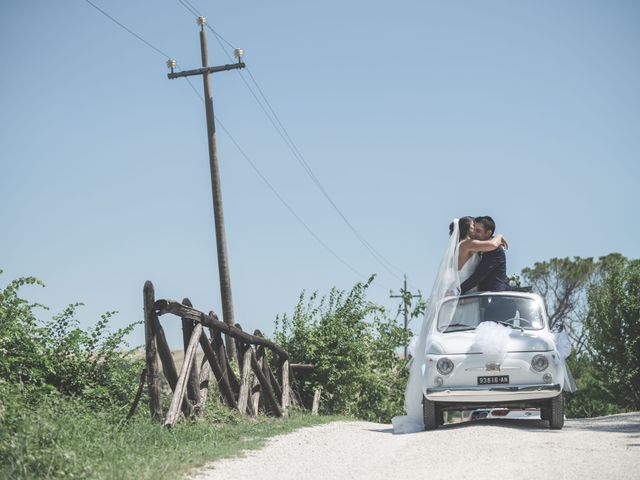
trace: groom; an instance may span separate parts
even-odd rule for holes
[[[463,294],[477,286],[479,291],[502,291],[509,290],[508,281],[506,274],[506,257],[504,248],[501,246],[492,251],[483,253],[481,260],[474,273],[461,284],[461,293]],[[482,216],[474,219],[475,227],[472,235],[475,240],[487,240],[491,239],[495,231],[495,222],[490,216]]]

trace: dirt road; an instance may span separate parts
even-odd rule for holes
[[[494,480],[498,479],[591,479],[640,480],[640,412],[585,420],[567,420],[564,429],[559,431],[549,430],[546,422],[538,420],[487,420],[447,425],[436,431],[394,436],[389,425],[361,422],[339,422],[305,429],[270,440],[265,448],[236,459],[223,460],[212,464],[191,477],[198,480],[215,479],[251,480],[376,479],[455,479]]]

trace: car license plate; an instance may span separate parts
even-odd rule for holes
[[[509,375],[501,375],[499,376],[478,376],[477,381],[478,385],[504,384],[509,384]]]

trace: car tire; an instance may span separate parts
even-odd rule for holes
[[[436,416],[437,420],[437,426],[439,426],[444,425],[445,421],[445,412],[439,408],[437,408]]]
[[[423,397],[423,418],[424,426],[426,431],[434,430],[439,426],[438,418],[442,419],[442,412],[437,407],[435,403]]]
[[[562,393],[552,399],[549,404],[550,406],[548,413],[548,417],[549,423],[551,429],[562,429],[564,422],[564,398]]]
[[[541,420],[549,420],[549,408],[545,407],[541,407],[543,408],[540,408],[540,416]]]

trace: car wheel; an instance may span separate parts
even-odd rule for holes
[[[551,400],[548,415],[549,424],[551,429],[562,429],[564,422],[564,398],[562,392]]]
[[[427,431],[436,429],[438,425],[438,417],[442,418],[442,413],[437,407],[435,403],[424,398],[423,399],[423,418],[424,426]]]

